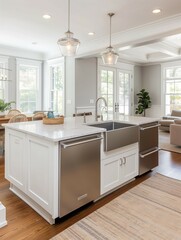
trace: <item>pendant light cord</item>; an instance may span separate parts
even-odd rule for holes
[[[115,13],[108,13],[108,14],[110,18],[110,46],[108,47],[112,48],[111,43],[111,34],[112,32],[111,29],[112,31],[111,26],[111,20],[113,19],[111,19],[113,15],[114,17]]]
[[[111,46],[111,21],[112,15],[110,13],[109,17],[110,15],[110,48]]]
[[[68,33],[70,30],[70,0],[68,0]]]

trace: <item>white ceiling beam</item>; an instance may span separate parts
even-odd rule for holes
[[[163,42],[158,42],[160,43],[157,43],[149,45],[149,47],[150,47],[155,50],[173,57],[178,56],[180,55],[180,51],[179,48],[169,45]]]
[[[170,57],[169,55],[161,52],[153,52],[155,53],[151,53],[146,55],[147,59],[147,60],[151,61],[152,60],[159,60],[164,59]]]

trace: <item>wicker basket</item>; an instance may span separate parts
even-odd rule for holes
[[[64,122],[64,117],[62,116],[63,117],[49,118],[45,117],[47,118],[43,118],[43,123],[46,124],[63,124]]]

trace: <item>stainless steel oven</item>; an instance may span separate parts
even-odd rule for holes
[[[152,169],[157,166],[158,166],[158,149],[159,151],[158,142],[158,122],[153,122],[151,123],[140,125],[139,138],[139,175],[141,175],[146,172]]]

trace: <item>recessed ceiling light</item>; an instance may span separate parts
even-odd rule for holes
[[[42,16],[44,19],[51,19],[51,16],[47,14],[46,14]]]
[[[92,36],[96,34],[94,32],[90,32],[89,31],[88,35]]]
[[[154,9],[152,12],[152,13],[157,14],[161,12],[161,10],[159,9]]]

